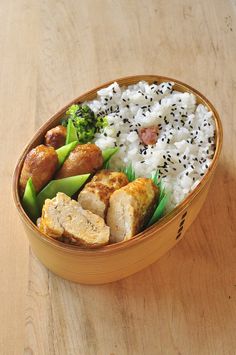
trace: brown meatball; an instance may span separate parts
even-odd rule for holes
[[[57,167],[58,161],[57,154],[53,147],[47,147],[44,145],[39,145],[28,153],[25,159],[23,167],[21,173],[19,184],[20,189],[20,193],[23,194],[26,186],[27,180],[31,177],[36,190],[36,192],[40,191],[43,186],[52,179]]]
[[[66,127],[60,125],[53,128],[48,131],[47,132],[45,136],[45,145],[47,146],[51,146],[55,149],[57,149],[64,145],[66,141],[66,137],[67,131]]]
[[[103,160],[102,153],[99,147],[94,144],[85,144],[81,145],[78,145],[70,154],[58,172],[56,176],[57,179],[78,175],[90,173],[94,173],[97,170],[101,168],[103,164]]]

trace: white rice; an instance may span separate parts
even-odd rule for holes
[[[108,125],[103,131],[95,136],[94,142],[102,149],[118,146],[120,151],[111,158],[111,168],[116,169],[132,164],[137,176],[145,176],[149,177],[158,170],[164,186],[170,193],[169,210],[181,202],[191,190],[195,188],[211,164],[214,153],[214,140],[215,124],[212,115],[205,106],[196,104],[196,97],[192,94],[173,91],[174,82],[155,83],[150,85],[146,82],[142,81],[137,84],[126,87],[120,87],[116,82],[108,87],[98,91],[96,99],[87,103],[98,116],[107,116]],[[158,125],[158,138],[156,144],[146,146],[141,142],[137,132],[139,128],[152,126]]]

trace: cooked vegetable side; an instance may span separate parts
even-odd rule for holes
[[[55,197],[58,192],[62,192],[66,194],[66,195],[70,197],[74,195],[83,185],[89,177],[91,175],[87,174],[82,174],[84,175],[71,176],[66,178],[54,180],[51,180],[38,194],[36,199],[39,207],[41,209],[43,205],[45,200],[51,198]]]
[[[91,181],[85,185],[84,189],[79,193],[78,200],[80,204],[81,204],[83,208],[89,210],[105,219],[110,198],[113,192],[128,184],[128,180],[126,175],[121,172],[115,172],[107,170],[102,170],[95,174]]]
[[[159,191],[158,189],[151,179],[145,178],[139,178],[113,193],[110,199],[110,205],[107,214],[107,224],[110,228],[111,232],[110,242],[118,242],[129,239],[139,233],[152,215],[158,198]]]
[[[100,132],[100,131],[107,126],[107,121],[106,117],[97,116],[90,108],[90,107],[86,105],[82,105],[74,104],[67,109],[66,115],[62,121],[62,125],[72,128],[74,136],[76,131],[77,135],[79,144],[84,144],[90,142],[94,139],[96,133]],[[69,143],[69,141],[66,142]]]
[[[32,178],[30,177],[27,182],[26,186],[22,200],[22,204],[29,217],[35,222],[41,213],[40,214],[39,208],[37,202],[36,193],[35,188],[32,181]]]
[[[62,167],[61,166],[67,158],[71,152],[76,147],[78,143],[77,141],[74,141],[61,147],[56,150],[56,151],[58,158],[58,168]]]
[[[38,226],[41,231],[50,237],[69,243],[87,247],[98,247],[107,244],[109,240],[109,227],[105,225],[104,219],[90,212],[83,209],[77,201],[73,200],[63,193],[58,193],[52,200],[48,199],[46,200],[42,210],[42,216],[38,221]]]

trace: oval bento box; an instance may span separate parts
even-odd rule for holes
[[[91,90],[75,99],[54,115],[41,127],[31,140],[21,155],[15,169],[13,180],[13,193],[15,204],[21,218],[26,233],[33,251],[38,258],[49,270],[63,278],[75,282],[87,284],[98,284],[107,283],[121,279],[139,271],[158,260],[164,254],[179,242],[198,214],[206,198],[219,158],[222,145],[223,132],[221,122],[218,114],[213,105],[200,93],[186,84],[174,79],[166,77],[153,75],[140,75],[134,76],[126,77],[108,82]],[[22,207],[18,191],[18,181],[25,157],[30,150],[41,143],[47,130],[57,125],[69,106],[74,103],[82,102],[94,99],[98,90],[109,85],[115,81],[120,85],[125,86],[136,83],[142,79],[150,83],[154,81],[160,82],[167,81],[175,82],[174,88],[179,91],[193,93],[197,98],[197,102],[206,106],[213,114],[216,126],[215,139],[216,148],[212,163],[204,177],[195,189],[170,213],[164,217],[157,223],[153,225],[130,240],[105,246],[98,249],[82,249],[77,246],[65,244],[48,237],[38,230],[38,229],[25,213]]]

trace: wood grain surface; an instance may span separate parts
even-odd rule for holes
[[[0,355],[17,354],[121,355],[131,354],[164,355],[180,354],[185,355],[236,355],[236,144],[235,118],[236,110],[236,0],[169,0],[58,0],[16,0],[12,1],[2,0],[0,6],[0,94],[1,114],[0,145],[0,219],[1,223],[0,274]],[[224,144],[222,156],[208,198],[199,216],[182,241],[158,262],[142,272],[116,283],[100,286],[84,286],[64,281],[47,271],[32,254],[12,201],[11,190],[11,177],[17,158],[34,131],[50,116],[70,100],[87,90],[107,80],[122,76],[145,73],[171,76],[190,84],[208,97],[220,112],[224,128]]]

